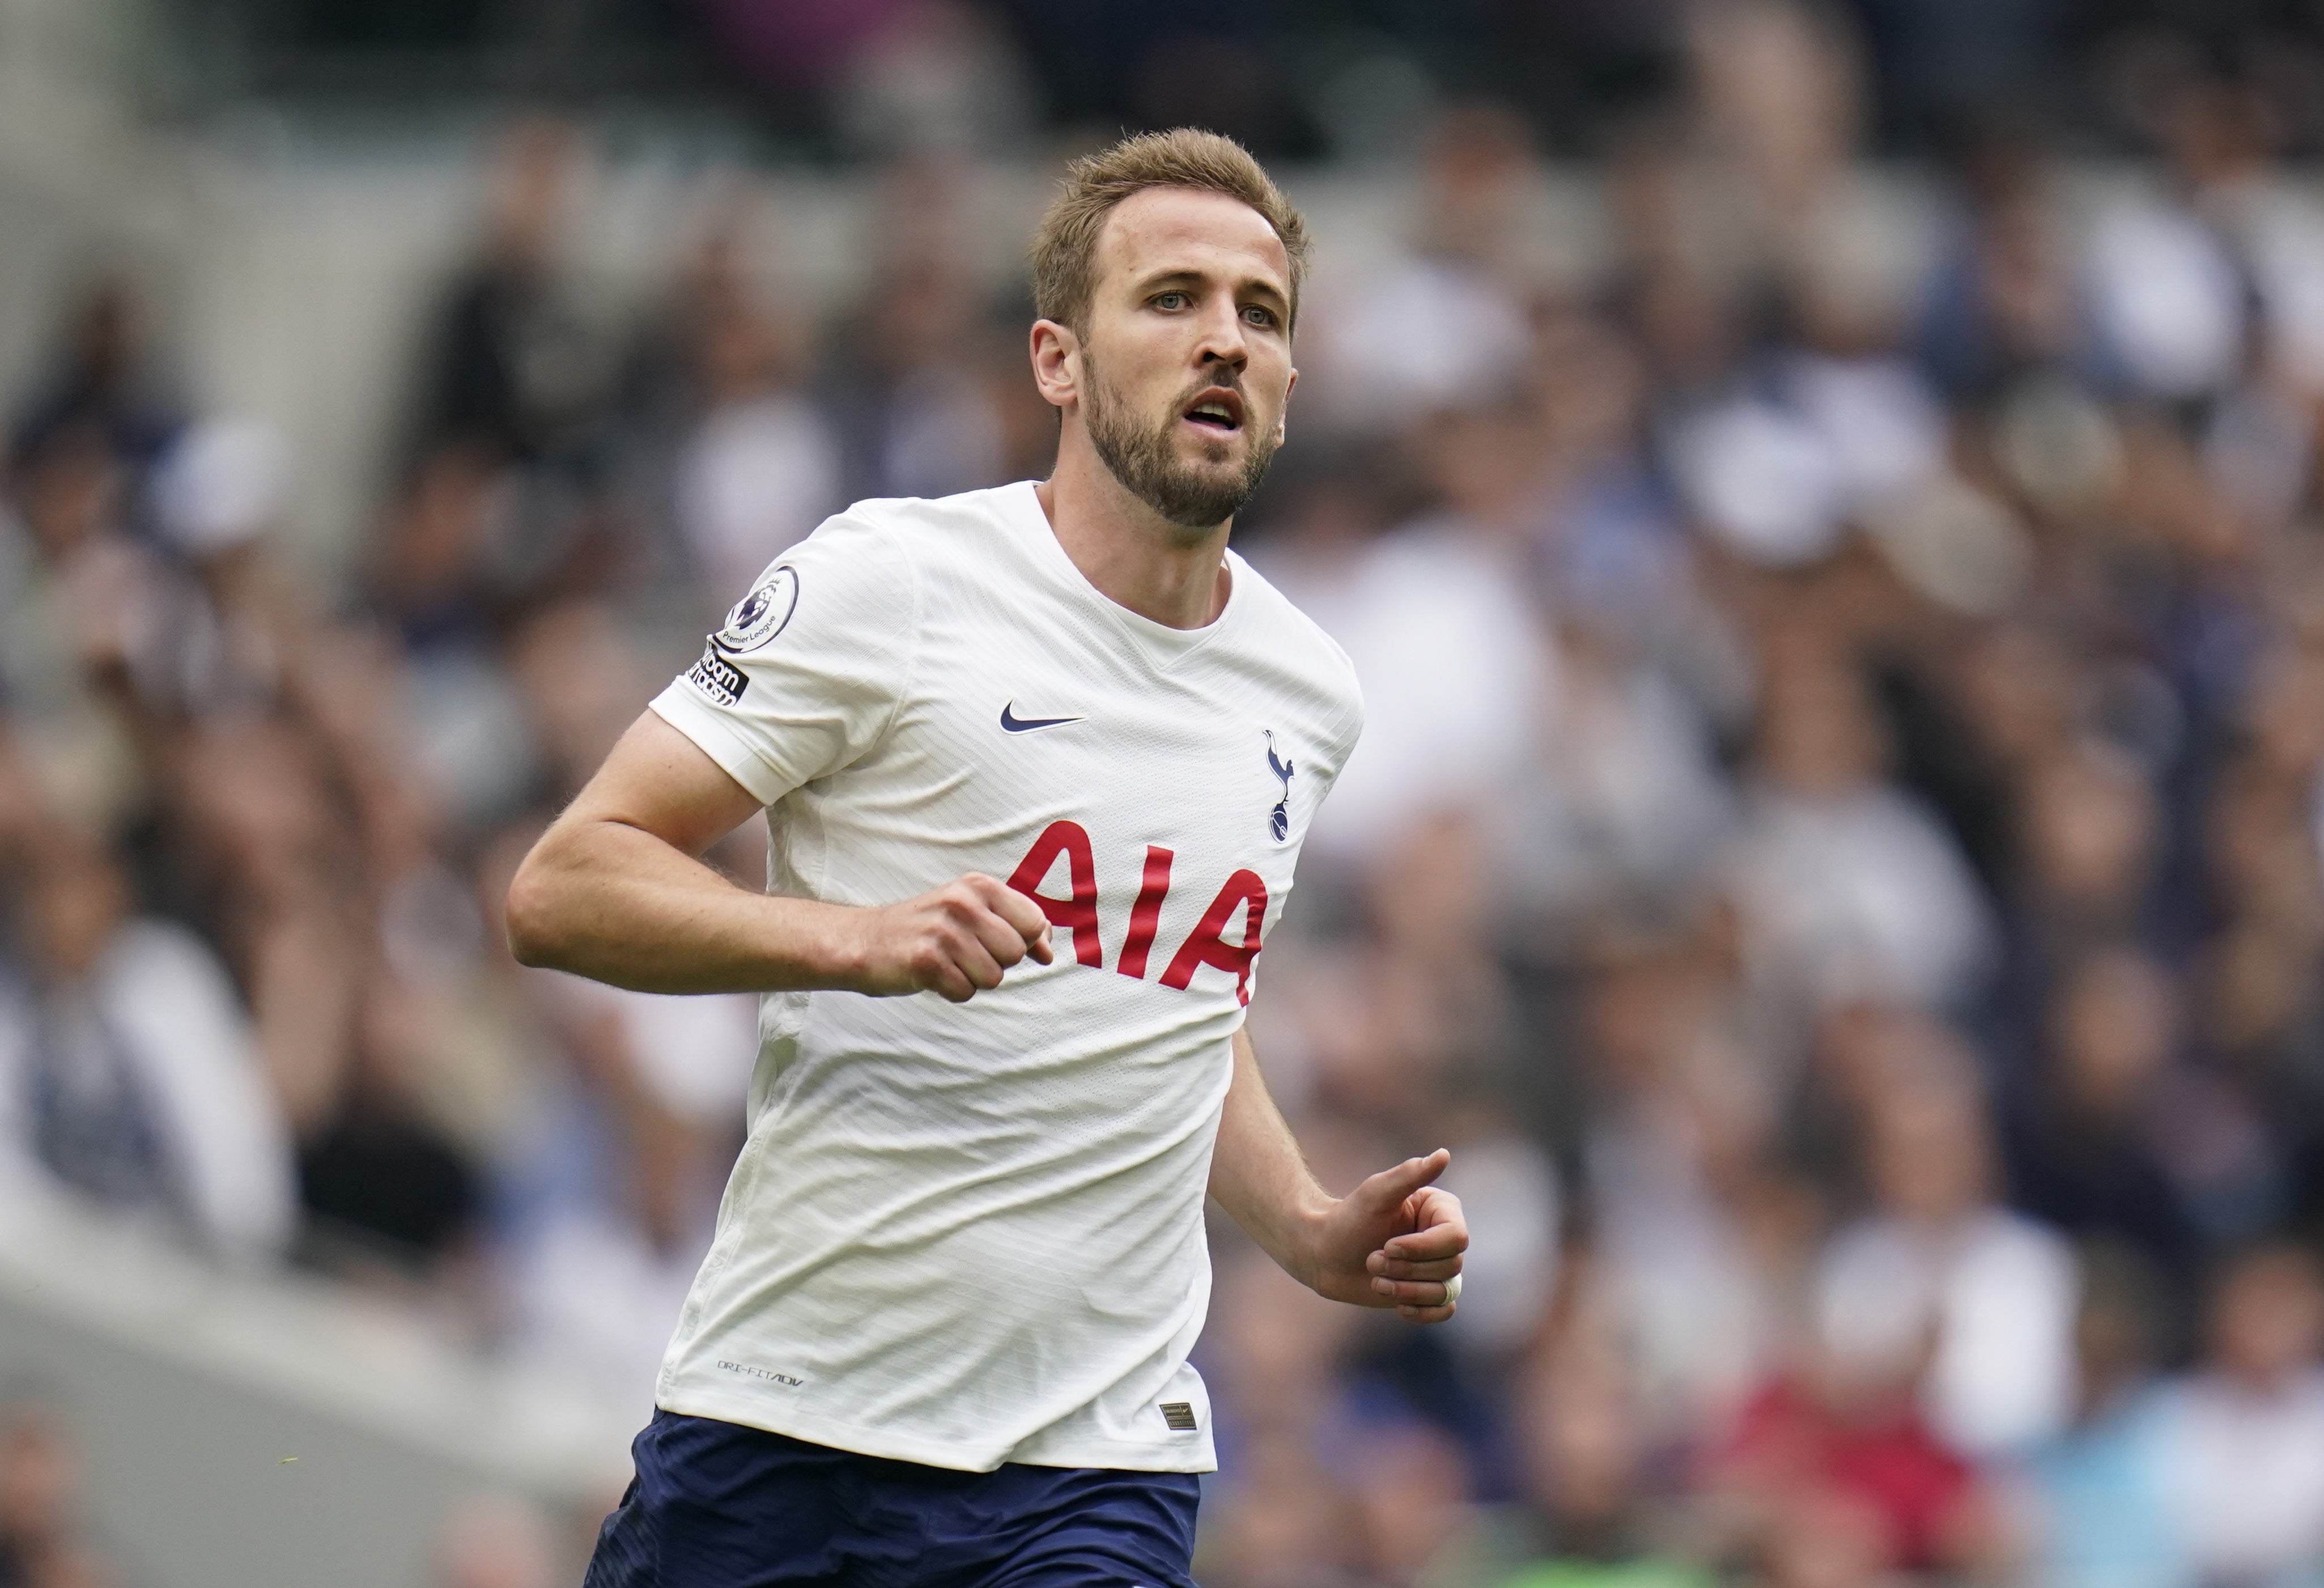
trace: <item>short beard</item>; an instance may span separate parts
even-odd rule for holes
[[[1252,434],[1250,448],[1240,470],[1222,475],[1186,466],[1176,459],[1171,441],[1182,411],[1174,407],[1151,429],[1142,429],[1125,405],[1115,403],[1093,361],[1084,348],[1084,368],[1090,380],[1084,410],[1087,432],[1099,457],[1120,485],[1169,523],[1185,529],[1208,531],[1231,519],[1259,488],[1278,444],[1272,435]],[[1230,379],[1207,381],[1204,385],[1235,385]]]

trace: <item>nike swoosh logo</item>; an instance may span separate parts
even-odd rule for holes
[[[1013,734],[1028,732],[1086,720],[1079,716],[1042,719],[1021,719],[1013,716],[1013,700],[1004,705],[1000,722],[1005,731]]]

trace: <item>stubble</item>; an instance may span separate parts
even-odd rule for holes
[[[1085,347],[1083,365],[1089,381],[1084,410],[1088,435],[1102,461],[1127,490],[1171,524],[1192,531],[1209,531],[1233,516],[1257,490],[1278,446],[1272,434],[1251,431],[1246,456],[1239,467],[1204,467],[1182,462],[1173,445],[1175,429],[1194,387],[1152,425],[1142,424],[1126,403],[1118,401]],[[1231,376],[1220,375],[1204,380],[1203,386],[1238,384]]]

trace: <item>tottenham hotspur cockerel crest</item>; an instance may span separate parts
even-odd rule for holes
[[[1278,757],[1271,730],[1262,730],[1268,743],[1268,759],[1271,771],[1282,783],[1283,797],[1272,808],[1269,817],[1270,831],[1277,843],[1286,840],[1289,826],[1288,799],[1291,780],[1295,772],[1295,763]]]

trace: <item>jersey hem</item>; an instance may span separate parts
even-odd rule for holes
[[[771,1417],[762,1405],[744,1398],[674,1390],[657,1396],[657,1408],[678,1415],[707,1417],[862,1455],[964,1472],[990,1472],[1010,1463],[1052,1468],[1199,1473],[1216,1471],[1215,1453],[1207,1432],[1201,1437],[1200,1449],[1190,1448],[1182,1455],[1147,1445],[1091,1439],[1060,1441],[1036,1458],[1013,1455],[1016,1445],[989,1459],[964,1459],[959,1446],[890,1433],[871,1434],[796,1413]]]

